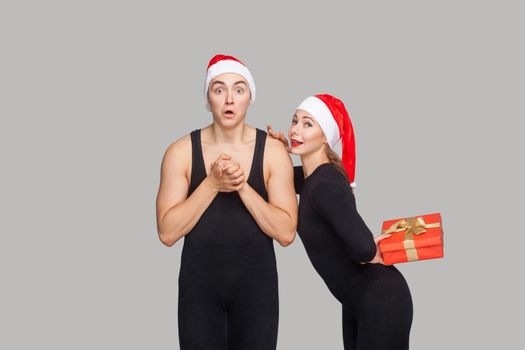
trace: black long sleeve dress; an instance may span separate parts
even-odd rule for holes
[[[343,314],[343,336],[345,349],[373,349],[404,350],[409,348],[409,337],[413,312],[411,295],[407,284],[401,273],[393,266],[386,266],[378,264],[361,264],[374,258],[377,249],[372,234],[357,211],[353,193],[345,177],[331,163],[324,163],[317,167],[308,177],[304,179],[301,167],[294,167],[296,191],[300,194],[298,233],[304,245],[311,263],[322,278],[330,291],[342,304]]]

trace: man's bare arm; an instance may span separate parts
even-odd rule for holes
[[[182,237],[191,231],[207,208],[211,203],[219,191],[209,176],[197,187],[190,197],[187,197],[189,186],[189,181],[186,175],[188,168],[191,164],[191,141],[189,135],[180,139],[168,147],[166,151],[162,162],[160,183],[156,203],[157,229],[161,242],[170,247]]]
[[[285,147],[280,141],[268,138],[266,144],[265,161],[267,161],[269,166],[268,195],[269,202],[267,202],[246,182],[240,191],[239,189],[239,194],[246,207],[264,233],[276,240],[282,246],[286,246],[292,243],[295,238],[297,223],[297,200],[294,188],[293,179],[293,166],[289,155]]]

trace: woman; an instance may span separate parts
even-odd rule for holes
[[[180,268],[178,313],[180,350],[275,350],[278,330],[278,280],[273,240],[286,247],[294,240],[297,221],[297,200],[293,188],[293,171],[291,159],[281,142],[267,137],[264,131],[245,124],[248,107],[255,98],[255,85],[252,75],[242,62],[232,56],[216,55],[209,63],[206,75],[205,94],[208,109],[213,117],[213,122],[205,128],[195,130],[169,146],[162,163],[161,182],[157,199],[157,221],[160,240],[169,247],[184,236]]]
[[[298,231],[312,264],[324,281],[331,292],[342,303],[344,349],[352,349],[403,350],[409,348],[409,334],[412,321],[412,302],[409,289],[404,278],[394,266],[384,266],[377,243],[390,235],[383,235],[374,239],[372,234],[356,210],[355,199],[353,194],[355,167],[355,141],[351,121],[343,103],[335,97],[326,94],[307,97],[297,109],[288,132],[290,147],[283,133],[274,133],[268,125],[269,134],[287,144],[290,153],[301,156],[304,180],[296,176],[296,187],[301,196],[299,207]],[[342,161],[332,149],[342,138]]]

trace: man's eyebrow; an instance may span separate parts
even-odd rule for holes
[[[216,80],[218,81],[215,81],[211,84],[212,86],[216,84],[226,85],[226,83],[222,81]],[[242,84],[247,85],[247,83],[245,81],[241,80],[236,82],[232,85]]]

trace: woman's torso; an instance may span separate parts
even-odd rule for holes
[[[384,291],[392,288],[410,294],[405,280],[399,271],[393,266],[387,266],[376,264],[363,264],[352,260],[342,239],[336,234],[332,225],[316,211],[311,202],[313,191],[327,181],[341,183],[341,186],[348,186],[348,182],[331,163],[324,163],[303,181],[299,209],[298,232],[313,266],[322,278],[331,292],[339,301],[347,306],[358,309],[365,299],[373,298],[377,295],[384,295]],[[339,220],[348,220],[350,217],[340,217]]]

